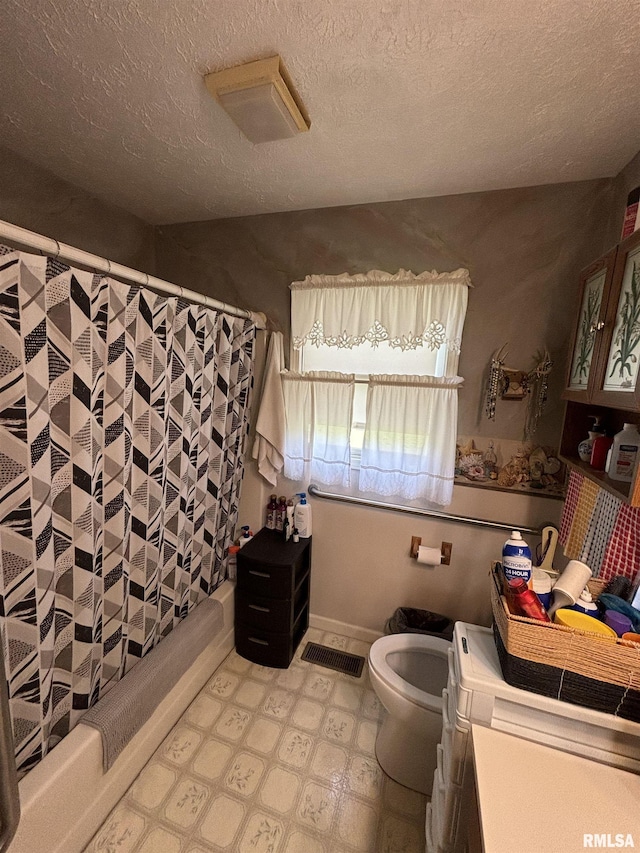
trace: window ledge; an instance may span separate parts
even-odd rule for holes
[[[536,497],[550,498],[564,501],[566,488],[563,484],[556,484],[551,486],[533,487],[528,483],[519,483],[511,487],[498,485],[495,480],[472,481],[458,474],[454,479],[454,485],[498,492],[524,494]]]

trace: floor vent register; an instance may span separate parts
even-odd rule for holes
[[[317,643],[309,642],[306,646],[302,655],[302,660],[312,663],[346,674],[356,677],[360,677],[365,663],[365,658],[360,656],[337,650]]]

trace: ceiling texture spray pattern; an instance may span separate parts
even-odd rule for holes
[[[520,0],[238,0],[5,0],[0,11],[0,103],[4,116],[1,142],[39,165],[155,224],[515,187],[609,176],[619,171],[640,147],[640,20],[638,0],[557,0],[540,4]],[[311,131],[292,139],[255,146],[247,140],[206,90],[203,74],[276,53],[282,56],[311,117]]]

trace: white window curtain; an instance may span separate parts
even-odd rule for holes
[[[459,269],[448,273],[424,272],[418,275],[402,270],[395,274],[374,270],[366,274],[354,275],[314,275],[290,285],[292,305],[292,341],[294,350],[301,349],[305,343],[350,348],[366,343],[374,345],[386,340],[391,346],[406,349],[426,347],[433,351],[445,347],[447,352],[442,375],[456,376],[470,281],[467,269]]]
[[[457,391],[463,381],[461,377],[438,378],[422,376],[372,375],[369,379],[366,422],[360,467],[359,489],[386,496],[398,496],[409,500],[422,499],[441,505],[447,505],[452,501],[454,475],[458,400]]]
[[[421,499],[445,506],[452,500],[457,424],[457,390],[462,382],[457,372],[470,280],[466,268],[450,272],[426,272],[416,275],[401,269],[396,275],[375,270],[362,275],[315,275],[291,284],[292,342],[294,352],[318,348],[358,349],[357,363],[367,365],[368,354],[383,345],[402,350],[427,350],[438,353],[438,358],[424,358],[425,371],[417,368],[406,373],[432,373],[438,375],[369,375],[364,441],[361,456],[359,490],[406,499]],[[334,400],[322,411],[328,420],[318,428],[312,386],[296,389],[297,400],[289,390],[288,416],[295,431],[289,442],[289,466],[284,468],[299,477],[308,463],[320,483],[348,485],[347,463],[349,432],[341,418],[347,414]],[[309,450],[316,438],[304,433],[304,417],[320,437],[317,449]],[[330,461],[325,465],[309,461],[312,456]],[[371,366],[362,375],[373,374]]]
[[[328,371],[314,371],[303,374],[285,371],[281,373],[285,409],[286,427],[284,475],[291,480],[304,481],[316,480],[324,484],[350,486],[350,439],[355,375]]]

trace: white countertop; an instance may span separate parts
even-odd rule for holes
[[[473,724],[472,733],[478,804],[485,853],[581,853],[590,846],[608,849],[640,849],[640,776],[489,728]],[[610,838],[589,840],[584,834],[610,835]]]

